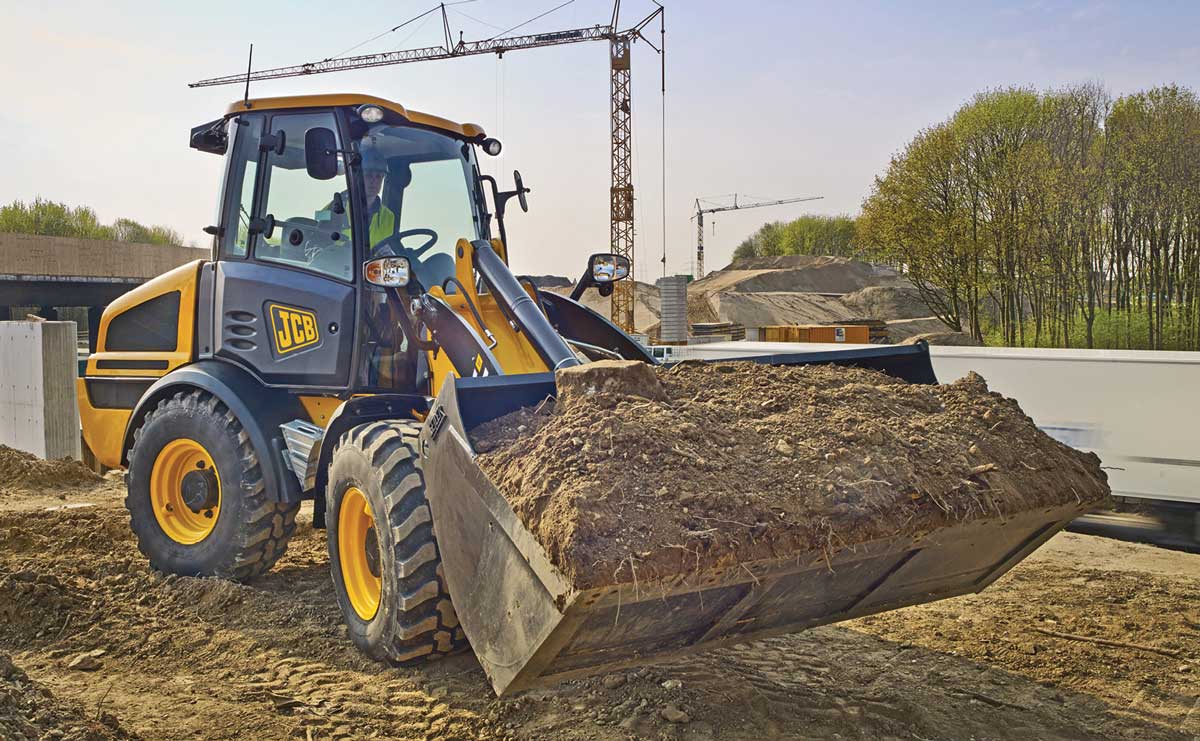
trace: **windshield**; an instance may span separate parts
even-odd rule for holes
[[[356,140],[362,157],[358,170],[363,180],[369,236],[369,257],[395,255],[409,258],[416,276],[425,289],[440,285],[454,274],[454,250],[459,238],[472,240],[488,237],[478,203],[473,148],[463,142],[439,133],[413,127],[375,124]]]

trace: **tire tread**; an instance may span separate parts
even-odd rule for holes
[[[439,547],[435,535],[418,454],[419,426],[409,421],[368,422],[355,427],[342,436],[333,452],[333,464],[349,448],[357,448],[373,468],[387,517],[377,519],[377,525],[386,525],[391,531],[392,549],[391,558],[399,584],[393,598],[394,608],[383,613],[389,622],[384,633],[383,646],[367,649],[369,653],[399,665],[430,661],[462,650],[467,646],[442,575]],[[327,495],[327,520],[332,528],[336,522],[334,507],[336,482],[331,478]]]

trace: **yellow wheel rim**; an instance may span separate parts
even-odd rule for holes
[[[150,480],[150,491],[152,507],[159,526],[167,536],[176,542],[187,545],[198,543],[210,535],[218,521],[221,499],[221,489],[219,475],[211,456],[203,446],[191,439],[181,438],[172,441],[162,448],[154,463]],[[202,484],[208,496],[201,503],[196,496],[196,484]],[[192,475],[188,480],[191,502],[185,497],[185,478]]]
[[[338,552],[343,580],[350,603],[361,620],[370,621],[377,612],[381,597],[381,582],[379,566],[380,554],[374,526],[374,519],[369,503],[361,490],[352,486],[346,490],[341,503],[337,524]]]

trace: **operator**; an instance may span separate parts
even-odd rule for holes
[[[388,388],[399,388],[411,382],[411,373],[406,372],[410,360],[407,345],[394,314],[398,309],[382,292],[366,303],[365,311],[372,338],[371,346],[364,368],[367,376],[361,380],[365,385]],[[377,252],[381,242],[393,236],[396,226],[396,215],[383,201],[381,195],[384,182],[389,176],[386,160],[370,142],[363,142],[361,166],[367,207],[366,215],[371,258],[391,254],[390,249],[381,254]]]
[[[372,248],[395,233],[396,215],[382,200],[381,195],[383,183],[388,174],[387,162],[374,146],[368,145],[363,147],[362,158],[363,179],[367,204],[367,217],[369,225],[369,242]]]
[[[370,255],[368,259],[380,256],[375,253],[379,243],[394,235],[396,220],[395,212],[382,202],[381,194],[384,182],[389,176],[386,160],[373,145],[366,144],[362,151],[361,167],[367,205],[366,217],[368,222],[368,230]],[[332,227],[349,233],[350,229],[344,210],[335,210],[335,200],[326,205],[322,211],[317,213],[317,220],[327,219]],[[343,204],[349,202],[349,191],[342,191],[337,197]]]

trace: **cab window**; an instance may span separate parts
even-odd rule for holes
[[[230,120],[230,139],[236,143],[231,147],[225,208],[227,216],[226,224],[220,244],[222,258],[243,258],[247,256],[253,235],[250,230],[250,221],[254,208],[255,187],[260,157],[261,132],[264,121],[262,116],[250,114]]]
[[[274,115],[270,121],[262,145],[267,154],[261,209],[265,229],[258,235],[254,253],[257,260],[278,263],[309,270],[345,281],[353,281],[353,251],[350,229],[350,204],[347,192],[344,161],[339,153],[339,176],[331,180],[317,180],[309,177],[306,167],[304,146],[306,131],[319,127],[337,131],[336,120],[332,112]]]

